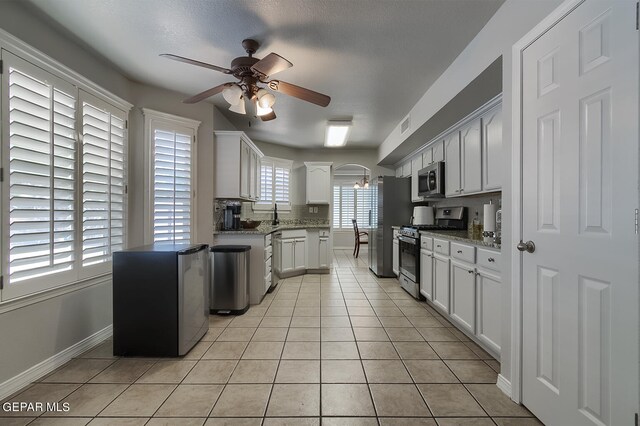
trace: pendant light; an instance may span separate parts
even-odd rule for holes
[[[369,182],[366,175],[366,171],[367,169],[363,167],[363,176],[362,180],[356,181],[356,183],[354,185],[354,189],[358,189],[362,188],[366,189],[369,188]]]

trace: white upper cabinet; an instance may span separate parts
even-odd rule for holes
[[[424,199],[418,195],[419,188],[418,183],[418,173],[423,166],[423,158],[422,154],[417,154],[411,161],[411,167],[412,171],[411,178],[411,193],[412,201],[419,202]]]
[[[439,141],[434,144],[433,145],[431,149],[432,151],[432,163],[430,164],[436,163],[434,162],[444,161],[444,143],[443,141]]]
[[[447,197],[459,195],[461,186],[461,182],[460,177],[461,173],[460,166],[460,145],[459,132],[456,131],[446,137],[444,144],[445,166],[445,194]]]
[[[261,152],[244,133],[239,131],[216,131],[215,136],[215,198],[241,199],[251,201],[258,201],[259,195],[260,159],[264,156]]]
[[[482,178],[481,139],[481,119],[477,118],[460,130],[461,160],[461,179],[462,185],[460,189],[460,193],[465,194],[469,194],[482,191]]]
[[[433,144],[422,153],[422,157],[423,167],[426,167],[430,165],[440,161],[444,161],[444,141],[438,141]]]
[[[483,191],[496,191],[501,189],[501,184],[503,168],[502,143],[502,106],[499,105],[483,115],[482,120],[482,184]]]
[[[411,177],[412,168],[411,163],[411,161],[407,161],[402,167],[402,177]]]
[[[330,204],[331,196],[331,167],[332,163],[322,162],[305,162],[306,172],[306,204]]]

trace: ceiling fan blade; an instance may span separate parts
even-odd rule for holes
[[[193,96],[187,99],[183,100],[183,103],[190,104],[196,103],[201,101],[218,93],[222,92],[226,87],[230,87],[234,83],[224,83]]]
[[[330,103],[331,99],[329,96],[286,82],[277,80],[271,80],[268,84],[270,89],[276,91],[283,93],[320,106],[325,107]]]
[[[269,76],[289,68],[293,66],[293,64],[281,56],[275,53],[270,53],[262,59],[254,64],[251,68],[254,71],[265,76]]]
[[[195,60],[171,54],[160,54],[159,56],[167,58],[173,60],[194,65],[210,69],[221,72],[226,74],[230,74],[233,72],[229,69],[210,64]]]
[[[270,121],[276,118],[277,118],[274,110],[272,109],[273,110],[269,113],[261,116],[260,117],[263,122],[266,121]]]

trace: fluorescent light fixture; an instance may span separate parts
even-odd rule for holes
[[[345,145],[352,125],[351,121],[332,120],[328,122],[328,126],[326,132],[324,145],[327,147],[340,147]]]

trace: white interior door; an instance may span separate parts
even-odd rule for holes
[[[634,224],[634,213],[638,205],[638,36],[635,23],[636,2],[627,0],[586,0],[523,51],[522,68],[523,184],[522,239],[535,242],[535,252],[522,254],[523,296],[522,401],[531,411],[547,425],[631,425],[639,403],[639,343],[638,240]]]

